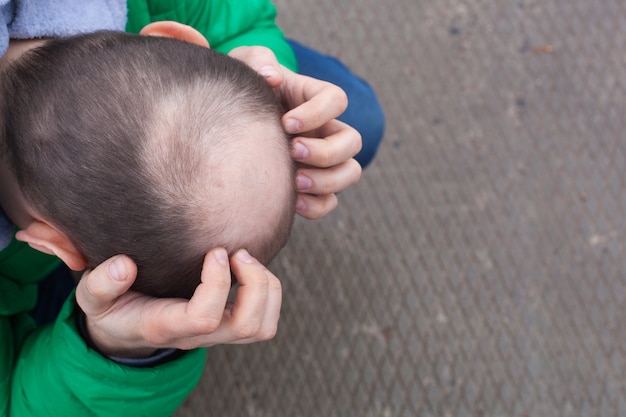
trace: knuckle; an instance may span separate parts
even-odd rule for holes
[[[362,174],[362,166],[355,159],[351,159],[349,162],[352,173],[352,180],[351,184],[353,184],[357,182],[360,178]]]
[[[307,213],[307,218],[311,220],[315,220],[319,219],[325,215],[326,214],[322,208],[322,207],[316,205],[315,207],[310,209]]]
[[[238,339],[247,339],[254,338],[258,334],[260,326],[259,322],[255,320],[251,320],[246,323],[237,325],[233,330],[234,336]]]
[[[142,331],[142,338],[149,346],[160,347],[166,346],[170,342],[170,338],[166,337],[165,333],[149,327]]]
[[[269,291],[272,292],[282,292],[282,285],[279,279],[272,275],[271,277],[268,277],[268,283]]]
[[[107,291],[94,280],[92,275],[89,275],[90,279],[84,279],[82,280],[84,292],[90,296],[96,298],[101,298],[107,295]]]
[[[341,179],[336,176],[330,176],[326,177],[321,185],[320,189],[322,192],[331,193],[339,191],[339,180]],[[324,202],[324,205],[328,204],[327,203],[328,198],[326,198]]]
[[[185,339],[178,341],[175,345],[176,350],[177,349],[184,350],[191,350],[196,348],[197,346],[192,341]]]
[[[338,97],[338,100],[343,108],[347,108],[349,101],[348,97],[345,91],[344,90],[340,90],[340,93]]]
[[[319,210],[312,211],[312,212],[308,214],[307,218],[311,220],[317,220],[325,216],[328,213],[322,212],[324,211],[317,209]]]
[[[355,129],[353,129],[353,133],[354,137],[353,141],[354,145],[354,154],[352,155],[355,155],[362,150],[363,143],[362,142],[362,137],[360,133]]]
[[[261,264],[260,263],[256,265],[260,268],[259,272],[263,272],[256,275],[256,280],[255,284],[259,290],[267,291],[266,290],[270,284],[270,278],[266,272],[267,271],[265,267]]]
[[[325,120],[324,114],[321,111],[317,110],[313,110],[308,117],[310,120],[312,126],[320,126],[324,124]]]
[[[340,107],[344,109],[347,108],[348,104],[348,97],[344,90],[336,86],[334,86],[333,93],[333,101]]]
[[[272,339],[276,336],[278,329],[277,323],[272,325],[266,326],[258,332],[257,336],[257,340],[260,341],[267,341]]]
[[[332,166],[334,161],[333,154],[332,150],[327,148],[323,149],[320,153],[320,164],[324,167],[328,167]]]
[[[204,317],[202,318],[194,319],[191,324],[192,328],[192,332],[196,334],[209,334],[215,332],[219,327],[221,323],[221,318],[219,319],[215,317]]]
[[[213,282],[212,287],[214,291],[221,294],[222,293],[228,292],[231,290],[232,282],[231,278],[229,274],[220,274],[220,277]]]
[[[332,211],[336,208],[338,204],[338,200],[335,194],[330,194],[330,197],[325,201],[324,210],[325,208],[325,213],[328,213]]]
[[[168,345],[169,339],[165,337],[161,336],[152,336],[154,337],[149,337],[146,339],[147,343],[151,346],[158,347],[163,347],[167,345]]]
[[[337,198],[334,193],[332,194],[327,194],[324,198],[319,200],[312,209],[309,214],[309,218],[314,219],[312,220],[318,219],[324,216],[336,208],[337,204]]]

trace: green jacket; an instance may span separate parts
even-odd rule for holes
[[[74,315],[75,303],[73,295],[68,299],[55,323],[37,328],[27,312],[35,306],[37,294],[37,281],[51,272],[58,264],[58,260],[30,249],[26,244],[13,240],[9,246],[0,252],[0,338],[2,342],[0,353],[0,415],[21,417],[34,416],[170,416],[197,384],[201,375],[205,357],[205,349],[197,349],[172,362],[152,368],[133,368],[117,364],[88,348],[77,332]]]
[[[137,34],[146,25],[154,21],[173,20],[190,25],[202,33],[207,39],[211,47],[219,52],[226,53],[238,46],[261,45],[270,48],[275,54],[281,64],[294,71],[297,69],[296,59],[290,46],[285,40],[283,33],[275,24],[276,8],[269,0],[191,0],[183,1],[161,0],[127,0],[129,12],[126,30]]]
[[[14,240],[9,246],[0,252],[0,403],[0,417],[87,416],[170,416],[197,384],[202,374],[206,353],[205,349],[196,349],[171,362],[150,368],[134,368],[118,364],[89,349],[77,332],[74,314],[76,306],[74,295],[69,297],[56,321],[50,325],[37,327],[27,313],[34,307],[37,297],[37,283],[58,265],[58,260],[35,251],[23,243]],[[247,45],[263,45],[273,50],[282,64],[295,71],[296,62],[292,51],[274,22],[276,10],[268,0],[185,0],[129,0],[128,31],[137,32],[147,23],[160,20],[174,20],[193,26],[205,35],[214,49],[225,53],[238,46]]]

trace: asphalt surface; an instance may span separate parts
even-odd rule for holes
[[[175,416],[340,416],[465,416],[469,417],[626,416],[626,285],[626,249],[624,243],[626,228],[626,25],[626,4],[617,0],[515,0],[504,2],[481,0],[399,0],[392,2],[365,0],[279,0],[279,22],[288,36],[339,57],[376,88],[387,114],[388,131],[378,156],[357,185],[340,195],[340,208],[321,221],[297,221],[290,243],[271,267],[284,284],[284,302],[278,336],[268,344],[210,348],[204,378]]]

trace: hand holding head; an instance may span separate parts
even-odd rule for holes
[[[86,315],[87,330],[92,341],[104,354],[121,357],[139,357],[148,356],[158,348],[177,348],[185,350],[222,344],[245,344],[272,339],[276,333],[282,299],[282,290],[279,280],[260,263],[245,251],[239,251],[229,259],[223,247],[209,251],[204,260],[201,283],[190,300],[178,299],[156,299],[128,290],[136,275],[136,267],[130,259],[122,255],[111,258],[93,270],[85,273],[76,290],[76,301]],[[234,303],[227,302],[231,288],[231,268],[237,279],[239,286]]]
[[[241,60],[266,77],[267,81],[275,90],[289,110],[282,118],[283,126],[288,133],[297,135],[292,141],[292,156],[298,165],[297,186],[298,190],[297,211],[301,216],[311,219],[317,219],[327,214],[337,206],[336,193],[357,182],[361,174],[361,166],[352,158],[362,149],[361,136],[355,129],[335,119],[347,108],[347,96],[340,88],[327,82],[297,74],[279,65],[274,55],[266,48],[254,46],[236,48],[228,54]]]

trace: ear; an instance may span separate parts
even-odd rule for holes
[[[85,269],[87,262],[85,258],[71,242],[67,236],[55,227],[44,221],[38,220],[33,220],[27,227],[21,230],[16,233],[16,239],[27,243],[33,248],[41,252],[56,256],[62,260],[70,269],[77,271]]]
[[[198,31],[190,26],[172,21],[160,21],[158,22],[154,22],[147,25],[140,31],[140,35],[155,36],[167,37],[176,39],[201,46],[209,48],[209,44],[206,38]]]

